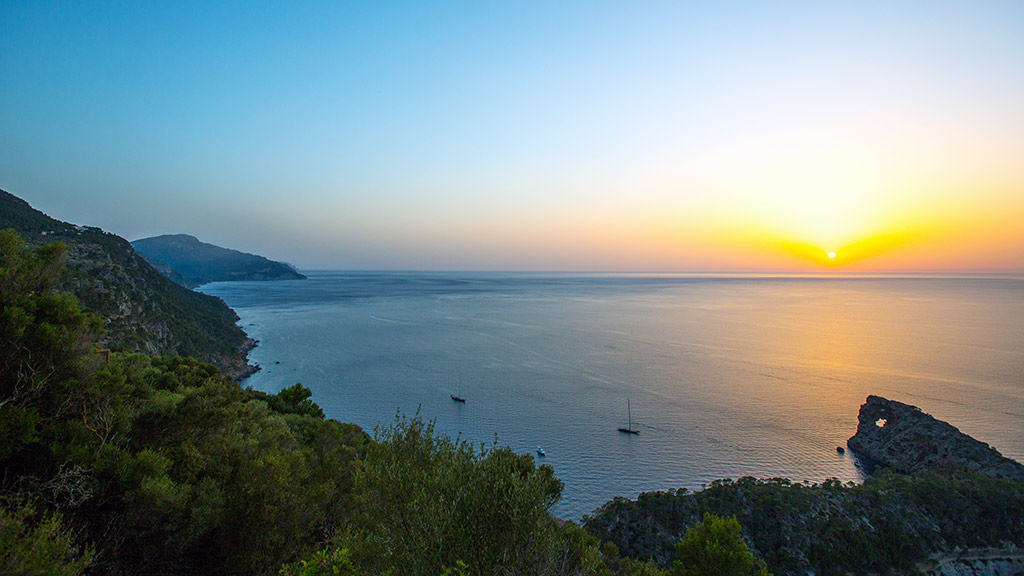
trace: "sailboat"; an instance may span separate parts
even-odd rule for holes
[[[450,395],[451,399],[456,402],[465,403],[466,399],[460,395],[461,390],[461,375],[458,380],[458,384],[457,387],[456,392]]]
[[[625,433],[634,434],[639,434],[639,430],[633,428],[631,420],[631,411],[629,401],[627,397],[627,405],[628,423],[628,427],[619,427],[618,431]]]

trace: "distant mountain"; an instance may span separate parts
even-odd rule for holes
[[[232,376],[241,377],[254,369],[246,363],[246,354],[254,343],[236,324],[238,317],[222,300],[190,290],[169,280],[139,255],[127,240],[94,227],[84,227],[56,220],[33,208],[21,199],[0,189],[0,229],[14,228],[28,244],[37,245],[60,242],[68,246],[65,271],[59,288],[74,294],[85,310],[102,316],[105,320],[106,335],[103,344],[115,350],[191,356],[211,363]]]
[[[173,280],[187,287],[192,287],[216,281],[305,279],[306,277],[287,264],[270,260],[262,256],[250,254],[205,243],[190,235],[179,234],[152,237],[133,241],[132,246],[157,269]]]

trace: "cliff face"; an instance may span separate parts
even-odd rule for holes
[[[193,287],[210,282],[220,281],[305,279],[306,277],[287,264],[270,260],[264,257],[221,247],[202,242],[192,236],[179,234],[153,237],[134,241],[131,245],[155,267],[173,280],[187,287]]]
[[[1003,456],[992,447],[965,434],[949,424],[938,420],[913,406],[871,395],[860,409],[856,434],[846,443],[860,459],[872,466],[885,466],[902,473],[910,473],[930,469],[977,472],[998,479],[1024,481],[1024,466]]]
[[[223,371],[237,378],[252,372],[254,368],[247,364],[246,355],[254,343],[236,324],[238,316],[220,299],[189,290],[167,279],[136,253],[127,240],[97,228],[79,226],[56,220],[33,208],[23,200],[0,189],[0,229],[13,228],[27,243],[35,245],[59,242],[68,246],[65,271],[58,288],[75,295],[83,309],[104,317],[106,333],[103,344],[116,350],[192,356],[215,365]]]

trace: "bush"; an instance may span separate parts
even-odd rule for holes
[[[673,576],[768,576],[767,568],[764,562],[750,553],[743,539],[741,526],[735,517],[723,518],[706,512],[702,522],[688,531],[682,541],[675,546],[676,559],[674,565]]]

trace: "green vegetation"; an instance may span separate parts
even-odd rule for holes
[[[0,232],[0,428],[5,438],[0,455],[0,569],[11,574],[452,574],[659,574],[654,567],[625,559],[574,524],[558,524],[547,512],[562,490],[551,470],[503,447],[478,448],[440,435],[419,418],[399,418],[372,440],[357,426],[327,420],[301,383],[272,394],[243,389],[211,365],[186,357],[114,353],[107,364],[93,352],[101,321],[81,311],[72,296],[54,290],[60,275],[61,246],[29,248],[12,231]]]
[[[0,232],[0,331],[0,426],[5,438],[1,455],[4,542],[19,538],[51,545],[35,547],[56,561],[69,556],[71,534],[95,553],[67,562],[71,568],[91,562],[93,573],[130,574],[270,574],[283,564],[317,548],[351,516],[353,475],[369,439],[358,427],[327,420],[300,384],[273,396],[241,388],[212,366],[191,358],[114,354],[106,365],[90,350],[97,337],[98,320],[81,312],[72,297],[51,290],[59,275],[60,247],[26,248],[13,232]],[[14,556],[26,547],[17,544],[4,552],[4,561],[26,563]]]
[[[701,523],[687,531],[682,541],[676,544],[673,576],[768,576],[767,568],[764,562],[750,553],[742,537],[742,529],[735,517],[722,518],[706,512]]]
[[[20,575],[79,576],[92,562],[92,551],[79,549],[75,544],[75,538],[62,523],[60,514],[52,513],[39,517],[31,506],[11,507],[8,501],[0,508],[0,575]]]
[[[0,453],[0,574],[115,574],[444,575],[536,574],[614,576],[666,576],[672,567],[675,574],[765,574],[766,566],[776,573],[862,574],[908,570],[932,552],[1024,542],[1024,486],[971,473],[876,474],[860,487],[831,481],[808,486],[781,479],[718,481],[700,492],[675,491],[643,494],[636,502],[616,498],[581,526],[556,520],[548,513],[563,487],[550,468],[503,447],[471,444],[435,434],[432,423],[400,416],[370,437],[357,426],[328,420],[301,383],[271,394],[241,388],[215,367],[190,357],[113,353],[108,363],[93,351],[102,338],[102,319],[83,312],[73,296],[59,291],[63,246],[29,247],[12,231],[0,232]]]
[[[664,576],[654,565],[620,558],[614,546],[601,548],[598,540],[574,523],[560,523],[547,512],[563,488],[548,466],[536,467],[531,457],[517,454],[507,448],[474,446],[464,441],[434,434],[433,425],[418,418],[397,417],[389,427],[379,427],[356,474],[353,496],[357,508],[350,525],[335,538],[334,545],[283,569],[283,575],[358,574],[446,575],[509,574]]]
[[[250,370],[245,357],[251,341],[236,324],[238,317],[222,300],[184,288],[164,277],[137,254],[126,240],[97,228],[77,226],[56,220],[34,209],[21,199],[0,190],[0,229],[12,228],[30,245],[40,247],[56,242],[64,243],[63,268],[52,282],[55,288],[74,295],[82,309],[97,316],[103,324],[102,345],[115,351],[192,356],[215,365],[228,374],[241,375]]]
[[[557,529],[547,510],[560,496],[562,485],[548,466],[535,467],[531,457],[516,454],[507,448],[476,449],[466,442],[434,435],[432,426],[418,418],[397,420],[391,426],[379,429],[356,478],[356,499],[360,512],[351,536],[356,562],[372,573],[391,571],[409,575],[431,575],[456,568],[462,560],[471,574],[495,574],[503,567],[517,573],[541,573],[549,570],[555,562],[578,563],[583,559],[558,556],[561,550],[550,549]]]
[[[635,501],[619,498],[606,504],[584,522],[587,529],[605,541],[611,542],[632,558],[654,559],[660,566],[669,567],[676,554],[676,543],[707,514],[737,517],[754,551],[774,573],[863,574],[909,569],[934,553],[970,548],[999,547],[1005,542],[1024,543],[1024,486],[978,474],[928,472],[907,476],[881,469],[862,485],[842,484],[834,480],[808,486],[783,479],[760,480],[749,478],[716,481],[700,492],[675,491],[644,493]]]

